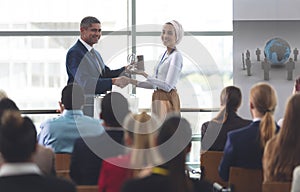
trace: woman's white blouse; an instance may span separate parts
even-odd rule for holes
[[[165,53],[164,58],[160,59],[156,66],[154,70],[154,74],[152,76],[148,76],[146,81],[140,82],[138,82],[137,86],[139,87],[151,89],[155,89],[156,88],[161,89],[167,92],[171,91],[171,90],[176,88],[176,85],[180,77],[181,72],[183,64],[183,59],[181,54],[176,48],[170,55],[166,54]]]

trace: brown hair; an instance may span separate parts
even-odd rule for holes
[[[277,104],[276,94],[275,91],[269,84],[265,83],[259,83],[255,85],[251,88],[250,95],[250,100],[258,112],[260,112],[263,116],[260,122],[260,139],[261,147],[264,148],[267,141],[275,135],[276,126],[273,115],[274,112]]]
[[[218,123],[225,123],[227,119],[229,113],[234,112],[236,112],[239,107],[241,104],[242,96],[241,92],[239,88],[234,86],[228,86],[223,89],[220,96],[220,103],[221,107],[220,111],[216,117],[212,120]]]
[[[273,175],[280,175],[283,173],[292,174],[292,170],[298,165],[300,164],[300,139],[299,141],[300,129],[299,127],[300,123],[300,94],[295,94],[290,97],[287,103],[283,122],[282,127],[279,132],[275,139],[274,146],[273,154],[270,154],[271,159],[270,160],[270,169]]]

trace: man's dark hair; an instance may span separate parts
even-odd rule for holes
[[[104,96],[101,103],[101,118],[103,119],[107,126],[116,127],[120,127],[124,120],[124,119],[129,112],[129,107],[127,99],[121,94],[117,92],[112,92]]]
[[[19,111],[19,109],[14,101],[8,98],[4,98],[0,100],[0,116],[1,118],[5,110],[14,110]],[[1,120],[0,123],[1,125]]]
[[[62,96],[61,100],[63,105],[64,105],[65,109],[70,110],[76,110],[81,109],[84,103],[84,93],[82,89],[79,85],[72,83],[64,87],[64,88],[62,91]]]
[[[81,20],[80,27],[83,28],[87,29],[89,27],[93,24],[98,23],[100,24],[100,22],[96,17],[88,16],[86,17],[85,17]]]
[[[0,127],[0,151],[3,157],[6,162],[25,162],[29,160],[36,148],[37,138],[37,134],[36,129],[32,121],[27,117],[22,118],[20,112],[13,110],[6,110],[2,117],[2,123]]]

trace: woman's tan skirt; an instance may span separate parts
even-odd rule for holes
[[[158,89],[159,90],[155,90],[152,96],[152,113],[156,115],[157,117],[161,119],[165,119],[166,115],[169,113],[176,113],[180,114],[180,100],[178,95],[176,89],[172,89],[170,92],[166,92],[162,90]]]

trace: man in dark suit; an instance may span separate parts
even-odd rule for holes
[[[119,77],[126,67],[123,67],[119,69],[113,70],[110,69],[105,65],[99,52],[94,49],[93,45],[97,43],[101,36],[101,23],[97,18],[88,16],[82,19],[80,26],[80,37],[74,46],[70,48],[67,54],[66,61],[66,65],[68,76],[68,84],[74,82],[78,83],[84,90],[86,94],[100,94],[104,93],[112,88],[112,85],[123,86],[127,86],[127,78],[123,76]]]
[[[102,94],[112,89],[112,85],[118,86],[122,88],[128,85],[130,79],[125,76],[120,76],[124,74],[126,68],[125,66],[119,69],[112,70],[104,64],[103,60],[99,52],[94,49],[93,45],[97,43],[101,36],[101,24],[98,19],[94,17],[89,16],[84,18],[83,18],[80,24],[80,37],[76,43],[69,50],[66,57],[66,68],[68,76],[68,84],[74,82],[78,84],[83,88],[85,93],[89,97],[86,97],[86,104],[91,108],[85,108],[84,110],[86,114],[92,116],[93,114],[93,94]]]
[[[75,192],[76,190],[74,185],[67,181],[52,177],[43,176],[42,173],[36,164],[32,162],[32,155],[36,152],[37,142],[36,135],[37,135],[35,127],[32,121],[27,117],[21,117],[20,113],[16,111],[6,111],[3,115],[0,130],[0,151],[5,161],[4,162],[0,169],[0,187],[1,191],[18,192],[22,191],[39,192]]]
[[[95,185],[97,184],[100,171],[102,163],[102,159],[123,154],[124,150],[123,143],[123,129],[121,126],[125,116],[129,114],[129,107],[128,102],[124,96],[116,92],[112,92],[104,96],[101,103],[101,110],[100,117],[103,121],[103,125],[105,128],[106,132],[102,134],[97,136],[80,138],[75,141],[74,148],[71,159],[70,174],[71,177],[74,182],[79,185]]]

